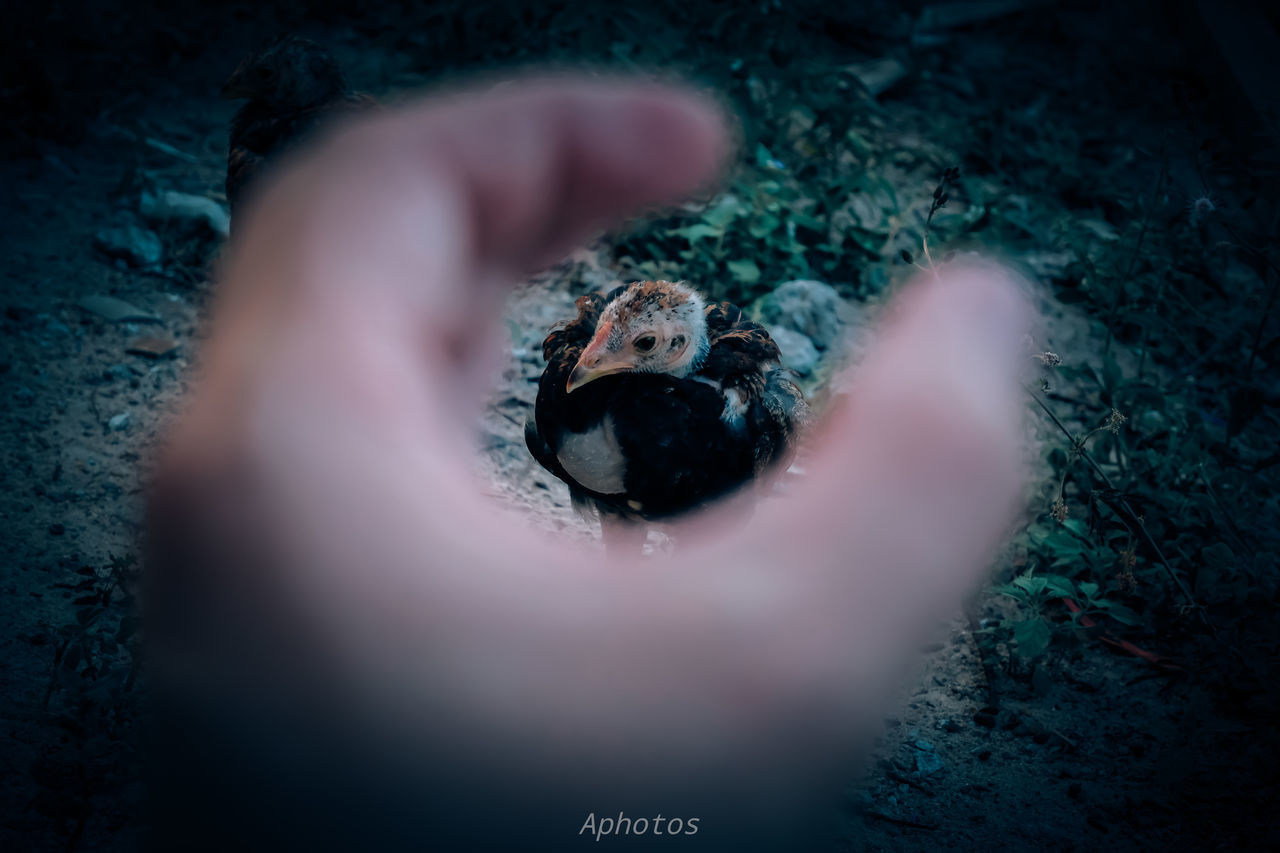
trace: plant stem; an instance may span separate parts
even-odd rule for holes
[[[1216,637],[1217,632],[1205,613],[1167,559],[1147,529],[1144,522],[1132,508],[1126,499],[1120,497],[1110,479],[1096,461],[1076,440],[1068,428],[1060,421],[1047,404],[1033,389],[1026,387],[1027,391],[1054,424],[1078,449],[1079,454],[1090,466],[1106,487],[1117,495],[1116,504],[1130,519],[1139,530],[1159,561],[1186,601],[1199,615],[1206,628]]]

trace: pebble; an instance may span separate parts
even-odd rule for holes
[[[131,341],[125,351],[131,354],[157,359],[173,354],[178,348],[179,344],[177,340],[167,333],[161,332],[154,334],[141,336]]]
[[[124,412],[111,417],[108,422],[108,425],[111,430],[118,431],[125,430],[130,424],[131,419],[129,412]]]
[[[186,223],[203,225],[224,238],[229,237],[230,227],[229,213],[222,205],[208,197],[168,190],[160,192],[144,192],[141,197],[140,211],[148,220]]]
[[[86,296],[79,300],[77,304],[81,309],[100,317],[110,322],[135,323],[150,323],[159,322],[160,318],[151,312],[139,308],[124,300],[111,296],[94,294]]]
[[[103,379],[108,381],[117,380],[126,380],[133,377],[133,372],[128,365],[118,363],[105,368],[102,373]]]
[[[145,269],[158,267],[163,256],[163,245],[159,237],[152,231],[137,225],[127,225],[103,230],[95,235],[94,242],[96,247],[109,257],[121,260],[133,267]]]
[[[812,374],[820,359],[819,353],[810,339],[805,335],[785,327],[777,327],[770,330],[770,334],[782,352],[781,363],[801,376],[808,376]]]
[[[921,776],[927,776],[937,772],[944,768],[944,762],[937,754],[931,751],[920,751],[915,756],[916,773]]]
[[[804,335],[818,350],[825,350],[836,342],[841,332],[841,315],[847,308],[841,296],[831,285],[815,280],[794,280],[782,284],[756,301],[751,312],[777,341],[776,330],[785,329]]]

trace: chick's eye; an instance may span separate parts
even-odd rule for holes
[[[636,339],[633,343],[636,350],[640,352],[647,352],[653,349],[656,343],[656,338],[652,335],[646,335]]]

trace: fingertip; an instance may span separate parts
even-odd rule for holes
[[[681,84],[618,78],[589,79],[567,74],[528,78],[481,92],[464,93],[411,108],[409,117],[419,128],[449,141],[446,146],[425,146],[465,192],[464,202],[474,211],[479,258],[525,270],[545,264],[593,231],[608,228],[652,208],[678,203],[718,180],[731,150],[726,111],[712,98]]]
[[[843,375],[835,388],[837,401],[819,432],[818,449],[827,454],[825,467],[838,468],[838,459],[856,465],[864,448],[875,444],[878,456],[900,470],[920,468],[940,474],[947,470],[946,458],[1000,471],[1021,452],[1023,403],[1019,382],[1026,363],[1021,344],[1034,316],[1022,282],[1011,269],[977,257],[941,266],[914,279],[894,301],[863,361]]]
[[[656,86],[619,100],[613,107],[620,120],[596,142],[615,159],[614,163],[635,171],[636,189],[652,193],[654,202],[670,200],[718,177],[729,155],[726,114],[713,99],[690,90],[673,86]]]

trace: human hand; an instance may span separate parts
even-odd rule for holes
[[[594,231],[650,205],[671,203],[714,178],[727,146],[722,119],[709,101],[655,85],[559,79],[424,101],[345,128],[286,168],[258,199],[227,265],[190,408],[172,434],[161,479],[166,532],[155,600],[157,669],[172,682],[194,662],[226,679],[200,695],[269,685],[291,702],[322,708],[359,744],[388,736],[416,755],[503,792],[541,790],[555,806],[587,814],[586,792],[609,791],[607,808],[628,808],[625,797],[725,815],[754,797],[805,799],[816,781],[840,770],[919,638],[976,584],[1012,518],[1019,494],[1020,424],[1015,363],[1028,311],[1005,274],[995,267],[955,267],[916,283],[900,296],[855,381],[815,434],[807,479],[747,530],[733,531],[715,512],[691,525],[671,559],[602,562],[599,553],[536,536],[481,496],[468,463],[468,437],[493,364],[499,306],[508,287]]]

